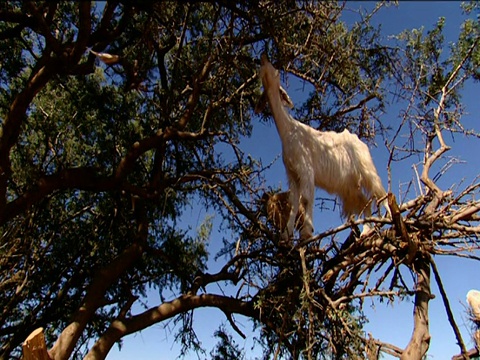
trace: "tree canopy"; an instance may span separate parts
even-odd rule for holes
[[[227,332],[241,333],[232,315],[241,314],[253,320],[265,358],[377,359],[382,352],[404,359],[422,359],[429,346],[428,306],[433,282],[438,285],[462,355],[469,352],[449,311],[449,300],[433,256],[452,255],[479,261],[479,178],[445,184],[442,177],[454,164],[447,155],[458,138],[478,139],[478,131],[463,125],[462,89],[465,83],[480,80],[479,9],[477,2],[462,5],[467,16],[455,44],[445,44],[442,31],[445,19],[440,19],[432,31],[408,30],[398,35],[394,46],[386,46],[371,20],[386,2],[381,2],[369,13],[359,12],[360,21],[348,25],[342,17],[347,2],[301,1],[109,1],[104,2],[10,1],[0,5],[0,117],[1,121],[0,144],[0,359],[21,358],[21,344],[33,330],[43,326],[51,359],[85,358],[102,360],[122,337],[174,318],[181,326],[177,335],[185,350],[199,348],[192,327],[193,309],[210,306],[223,312],[228,325],[215,332],[220,344],[209,352],[212,358],[237,358],[244,355]],[[242,149],[241,142],[259,121],[271,121],[269,112],[257,117],[253,111],[263,90],[257,76],[260,54],[266,50],[277,69],[304,84],[308,92],[292,112],[295,118],[320,130],[351,130],[366,142],[383,141],[389,152],[388,172],[403,162],[416,166],[417,174],[402,193],[389,189],[388,201],[393,218],[374,215],[375,231],[360,239],[358,229],[364,220],[349,220],[289,245],[280,242],[278,230],[267,219],[262,201],[268,166]],[[382,341],[381,334],[365,335],[363,301],[367,298],[386,300],[411,298],[414,302],[412,338],[406,348]],[[213,210],[223,219],[219,229],[225,237],[217,258],[221,269],[213,274],[207,267],[213,222],[207,216],[197,230],[184,223],[185,214],[197,205]],[[130,309],[152,290],[161,294],[162,303],[134,315]],[[387,122],[381,116],[395,103],[403,106],[397,121]]]

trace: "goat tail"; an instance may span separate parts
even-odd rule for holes
[[[380,177],[376,174],[375,173],[374,181],[372,181],[372,184],[371,193],[375,198],[380,199],[385,197],[386,195],[387,194],[385,189],[382,184]]]
[[[362,152],[360,157],[361,163],[361,167],[363,191],[365,192],[367,196],[373,200],[378,210],[383,206],[390,214],[390,211],[388,206],[387,193],[378,174],[370,154],[368,150]]]
[[[379,211],[381,207],[382,207],[386,209],[388,214],[391,215],[391,212],[388,203],[387,193],[385,189],[382,184],[380,177],[376,174],[372,178],[371,189],[370,193],[373,199],[374,197],[376,205],[376,206]]]

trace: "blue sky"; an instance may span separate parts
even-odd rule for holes
[[[464,19],[459,2],[451,1],[402,1],[398,8],[394,6],[382,9],[378,15],[374,17],[373,24],[381,24],[386,43],[389,35],[397,34],[403,30],[424,26],[426,30],[430,29],[442,15],[446,18],[444,33],[447,42],[455,41],[460,30],[460,26]],[[436,257],[435,261],[443,278],[445,288],[450,297],[450,303],[467,348],[472,347],[464,304],[467,291],[473,288],[480,289],[479,262],[451,257]],[[403,347],[408,343],[413,327],[412,300],[387,304],[367,300],[363,306],[370,321],[365,330],[381,340]],[[159,324],[141,332],[124,338],[123,350],[119,353],[116,346],[109,354],[108,360],[139,359],[176,359],[179,353],[178,347],[174,343],[174,334],[168,332],[174,328],[172,324]],[[239,145],[244,151],[256,158],[261,158],[264,165],[278,159],[267,174],[270,186],[281,186],[286,190],[286,179],[283,165],[280,158],[281,144],[273,122],[265,123],[259,122],[254,125],[252,137],[244,140]],[[460,352],[448,320],[432,273],[432,291],[437,297],[430,302],[430,331],[432,336],[428,359],[444,359]],[[469,183],[477,174],[480,167],[480,159],[476,151],[480,150],[478,142],[467,138],[457,137],[447,140],[453,149],[446,155],[457,157],[466,163],[456,165],[444,180],[448,184],[461,182],[464,177]],[[221,323],[226,323],[225,317],[220,311],[212,309],[200,309],[195,311],[195,320],[194,327],[205,349],[211,349],[216,342],[212,335]],[[478,84],[467,84],[463,92],[463,101],[468,113],[462,120],[467,128],[479,128],[476,114],[480,114],[480,105],[478,101]],[[412,162],[393,167],[391,183],[393,191],[396,195],[413,176]],[[386,161],[387,151],[380,138],[376,147],[371,148],[372,155],[386,187],[387,185]],[[341,222],[338,212],[327,211],[322,212],[316,207],[314,212],[316,231]],[[235,336],[238,345],[245,348],[247,359],[252,359],[260,352],[250,350],[254,344],[252,334],[245,340]],[[207,210],[194,209],[187,215],[194,229],[209,214]],[[253,327],[248,320],[237,316],[240,328],[248,335]],[[390,109],[384,117],[385,122],[398,122],[398,109]],[[214,228],[211,240],[212,244],[220,243],[223,235],[218,228]],[[151,293],[148,299],[148,306],[160,305],[160,299],[155,293]],[[374,2],[351,2],[346,7],[356,8],[360,6],[371,7]],[[301,99],[302,93],[293,87],[287,89],[294,100]],[[210,271],[214,271],[223,265],[222,257],[215,263],[212,256]],[[194,353],[184,359],[198,359]],[[215,246],[212,245],[211,255],[215,255]],[[234,334],[227,323],[226,328]],[[211,291],[219,291],[212,287]]]

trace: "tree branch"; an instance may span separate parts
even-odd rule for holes
[[[110,326],[97,341],[84,359],[87,360],[96,360],[105,359],[112,346],[123,337],[129,334],[139,331],[159,322],[169,319],[179,314],[195,309],[203,307],[212,307],[217,308],[226,313],[235,313],[250,317],[258,320],[260,316],[258,310],[255,310],[252,303],[221,295],[207,294],[201,295],[183,295],[172,301],[163,303],[157,307],[152,308],[140,314],[124,319],[118,319],[112,322]]]
[[[95,168],[86,167],[78,168],[64,169],[53,175],[46,175],[40,178],[30,191],[27,191],[16,199],[6,204],[5,211],[0,222],[3,223],[13,218],[44,198],[55,191],[60,190],[73,189],[103,191],[110,190],[115,187],[115,183],[111,177],[100,176]]]
[[[99,169],[91,167],[84,167],[64,169],[54,174],[41,176],[37,182],[30,189],[14,200],[4,205],[5,210],[0,217],[0,223],[4,223],[16,216],[56,191],[63,190],[74,189],[101,192],[117,189],[125,190],[139,195],[143,197],[148,197],[152,195],[146,190],[136,189],[123,182],[124,177],[127,175],[136,159],[146,152],[164,141],[172,139],[179,139],[187,141],[222,135],[222,133],[213,133],[209,132],[199,133],[184,132],[169,128],[150,137],[142,140],[134,145],[131,151],[127,154],[118,167],[116,176],[105,176],[99,174]]]
[[[177,126],[179,130],[184,130],[190,120],[192,116],[199,99],[201,90],[201,84],[205,79],[209,73],[211,68],[213,64],[214,56],[209,56],[205,63],[203,67],[197,75],[193,80],[192,88],[192,92],[190,95],[186,104],[186,109],[182,117],[178,121]]]
[[[146,244],[148,233],[148,222],[143,204],[136,203],[135,209],[137,220],[137,236],[132,245],[128,247],[110,263],[98,271],[86,291],[86,294],[82,304],[74,316],[71,323],[63,330],[49,354],[55,360],[61,360],[69,358],[76,344],[87,324],[94,315],[96,311],[104,302],[104,296],[109,287],[128,269],[142,256]]]
[[[132,18],[132,7],[128,5],[124,5],[124,12],[121,19],[118,22],[118,24],[113,30],[109,31],[108,28],[112,25],[111,22],[115,14],[115,10],[119,5],[119,3],[112,1],[107,1],[102,17],[99,28],[93,32],[89,38],[88,46],[94,46],[94,50],[98,51],[102,51],[109,43],[120,35],[126,27],[128,23]]]
[[[89,41],[89,37],[91,32],[91,1],[82,1],[78,3],[79,9],[79,20],[78,29],[79,29],[77,38],[72,52],[70,61],[74,64],[77,64],[80,59],[85,51]]]
[[[388,197],[388,205],[392,215],[392,219],[395,227],[396,232],[400,237],[404,243],[408,245],[408,252],[404,262],[408,265],[411,264],[414,260],[418,250],[418,247],[412,236],[408,232],[406,226],[401,215],[399,207],[396,201],[395,195],[393,193],[389,193],[387,197]]]
[[[457,342],[460,348],[462,354],[468,354],[460,332],[456,324],[453,313],[451,309],[450,304],[439,273],[433,258],[430,258],[430,264],[432,268],[434,275],[436,281],[446,310],[448,319],[456,336]]]
[[[52,76],[54,72],[54,65],[52,66],[45,66],[40,68],[37,72],[33,73],[25,87],[15,98],[2,125],[3,125],[0,134],[0,219],[5,216],[6,195],[7,183],[11,173],[10,162],[10,150],[17,142],[23,120],[27,110],[31,102],[37,93],[45,86]]]
[[[162,130],[158,130],[155,134],[140,140],[134,143],[131,148],[125,156],[120,162],[115,171],[114,177],[116,181],[122,181],[131,170],[135,162],[141,155],[150,150],[157,148],[167,141],[176,139],[187,140],[198,140],[210,137],[222,135],[224,133],[218,132],[202,132],[196,133],[184,131],[180,131],[173,127],[169,127]]]
[[[440,115],[444,110],[445,103],[450,92],[455,88],[455,84],[450,89],[449,87],[452,83],[464,64],[470,56],[480,39],[477,39],[471,46],[462,60],[453,71],[445,83],[441,90],[441,97],[437,106],[434,110],[434,126],[435,134],[441,146],[432,154],[428,155],[428,148],[425,153],[425,161],[423,170],[421,176],[421,181],[434,193],[434,198],[426,210],[426,214],[431,214],[438,205],[443,197],[443,193],[430,177],[429,174],[430,169],[434,162],[438,160],[442,155],[451,148],[445,143],[440,125]],[[433,141],[433,135],[429,142]]]
[[[43,11],[37,7],[33,1],[27,1],[25,5],[31,13],[32,17],[33,17],[35,26],[34,26],[33,30],[39,32],[45,39],[46,44],[48,48],[53,50],[59,57],[62,55],[62,47],[60,42],[55,38],[51,32],[49,25],[43,15]],[[46,54],[48,56],[50,55]]]

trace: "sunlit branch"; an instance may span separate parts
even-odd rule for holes
[[[100,337],[91,349],[85,358],[86,360],[99,359],[103,359],[109,351],[116,341],[127,335],[144,329],[154,324],[168,319],[187,311],[202,307],[212,307],[217,308],[228,314],[235,313],[258,319],[259,315],[257,310],[255,310],[252,303],[239,300],[226,296],[210,294],[204,294],[202,295],[183,295],[169,302],[165,302],[158,306],[151,308],[144,312],[124,319],[117,319],[112,322],[110,326]]]

